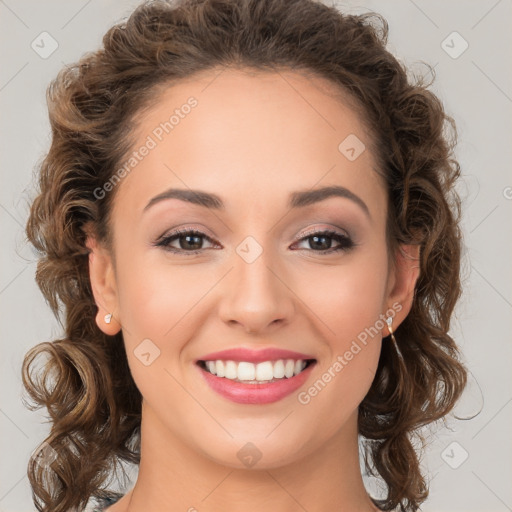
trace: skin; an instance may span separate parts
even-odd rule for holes
[[[280,512],[340,510],[353,512],[376,510],[364,489],[358,458],[357,410],[373,381],[386,328],[375,322],[395,304],[401,305],[392,322],[395,331],[409,312],[418,275],[418,247],[402,246],[403,252],[388,254],[385,237],[386,191],[378,174],[369,136],[359,115],[333,94],[331,83],[294,72],[258,73],[227,69],[199,75],[164,90],[138,124],[137,149],[159,124],[193,95],[199,103],[117,186],[112,219],[114,237],[113,254],[97,243],[91,230],[87,243],[90,248],[90,276],[98,309],[97,324],[107,335],[122,331],[131,372],[143,396],[140,467],[136,485],[108,512],[215,511],[260,511],[265,508]],[[203,380],[194,361],[209,352],[240,346],[252,348],[278,347],[314,355],[318,361],[304,387],[277,402],[263,405],[236,404],[215,393]],[[307,405],[298,402],[298,392],[308,389],[350,346],[360,333],[374,324],[382,328]],[[293,211],[286,205],[290,192],[333,185],[344,186],[362,199],[369,209],[369,217],[355,201],[337,196]],[[226,209],[215,211],[175,199],[163,200],[142,213],[150,199],[171,187],[207,191],[221,196]],[[183,251],[180,256],[153,245],[157,239],[179,227],[199,229],[214,241],[200,237],[201,254],[187,255],[187,239],[175,239],[170,245]],[[304,234],[328,228],[349,236],[356,244],[352,249],[321,255],[321,248],[341,245],[330,237],[319,248]],[[367,148],[356,160],[350,162],[337,147],[350,134],[356,134]],[[248,235],[255,239],[264,252],[250,264],[235,250]],[[146,367],[133,352],[145,338],[160,349],[160,355]],[[247,467],[236,455],[250,441],[262,454],[255,466]],[[110,325],[103,320],[106,313],[114,313]]]

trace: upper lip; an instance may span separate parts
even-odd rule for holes
[[[304,360],[311,359],[315,359],[313,356],[293,351],[276,348],[252,349],[240,347],[210,353],[199,358],[196,362],[199,361],[230,360],[239,362],[243,361],[255,363],[283,359]]]

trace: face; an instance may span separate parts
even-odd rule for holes
[[[103,330],[122,329],[130,369],[144,400],[143,415],[168,438],[211,460],[232,467],[246,467],[240,449],[262,455],[258,467],[273,467],[290,463],[318,450],[355,428],[358,407],[372,384],[379,359],[385,316],[393,316],[395,329],[407,312],[416,275],[402,263],[395,272],[386,245],[386,193],[363,121],[349,106],[329,93],[331,85],[320,79],[289,72],[267,74],[225,70],[206,74],[170,87],[157,96],[137,127],[137,161],[117,184],[112,219],[114,259],[92,241],[91,278],[99,310],[98,323]],[[113,313],[113,324],[105,325],[103,315]],[[246,383],[256,380],[275,380],[265,384]],[[332,194],[314,193],[325,188]]]

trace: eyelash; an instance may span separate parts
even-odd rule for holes
[[[324,236],[333,239],[341,244],[339,247],[316,251],[312,249],[308,250],[324,255],[335,253],[341,251],[348,251],[356,245],[349,237],[340,233],[330,230],[323,230],[309,233],[295,241],[297,242],[301,242],[310,238],[315,237]],[[197,230],[191,229],[184,229],[180,230],[177,230],[169,235],[160,238],[154,245],[158,247],[162,247],[167,251],[178,254],[185,254],[189,255],[198,254],[206,249],[202,249],[187,251],[188,250],[173,248],[169,244],[173,241],[187,235],[194,235],[203,237],[210,242],[214,243],[214,241],[207,235]],[[302,250],[307,250],[309,249],[299,249]]]

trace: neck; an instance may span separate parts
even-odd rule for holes
[[[369,512],[377,511],[366,492],[360,471],[357,428],[357,411],[348,420],[343,429],[331,438],[321,449],[286,466],[239,469],[221,465],[200,454],[173,436],[158,419],[150,407],[143,408],[141,431],[141,458],[137,481],[133,489],[125,496],[126,512],[158,512],[164,511],[212,512],[216,511],[231,512],[242,510],[246,512],[260,512],[264,508],[278,512],[295,512],[300,509],[315,512],[330,510]]]

